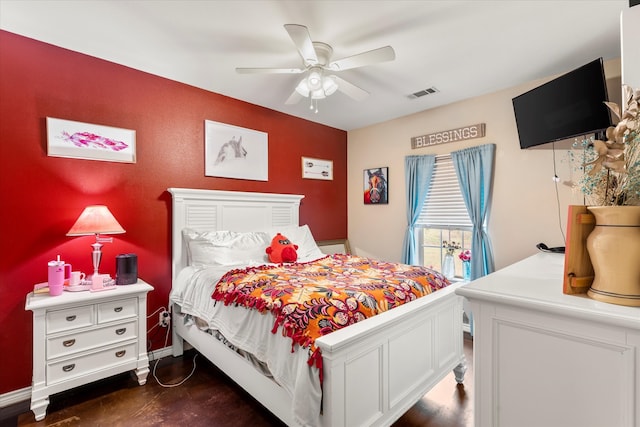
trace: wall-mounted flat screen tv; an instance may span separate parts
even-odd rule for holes
[[[513,106],[520,143],[520,147],[524,149],[555,141],[598,132],[604,130],[611,125],[611,118],[607,107],[603,102],[608,100],[603,64],[603,60],[600,58],[567,73],[523,94],[513,98]]]

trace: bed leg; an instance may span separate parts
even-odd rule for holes
[[[171,319],[172,321],[172,353],[173,357],[178,357],[182,355],[184,350],[184,341],[181,336],[180,337],[176,331],[176,324],[182,317],[179,310],[178,306],[174,304],[173,309],[173,314]]]
[[[456,366],[453,370],[456,382],[459,384],[462,384],[464,379],[465,374],[467,370],[466,360],[463,360],[461,363]]]
[[[184,350],[183,347],[183,343],[184,345],[183,339],[174,332],[172,334],[172,353],[173,357],[178,357],[182,355]]]

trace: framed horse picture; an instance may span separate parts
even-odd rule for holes
[[[212,121],[205,120],[205,176],[221,177],[250,180],[268,181],[268,133]]]
[[[364,169],[364,204],[373,205],[388,204],[388,167],[378,167],[380,168]]]

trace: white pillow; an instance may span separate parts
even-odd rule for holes
[[[183,237],[187,244],[189,265],[200,267],[216,265],[231,265],[268,262],[266,248],[271,243],[271,236],[265,232],[251,232],[211,231],[199,232],[195,230],[186,228],[183,232]]]
[[[298,255],[298,261],[306,261],[320,258],[325,256],[317,245],[315,240],[308,225],[305,225],[300,226],[294,225],[282,227],[271,227],[265,231],[270,236],[268,246],[270,245],[272,239],[277,233],[281,233],[290,240],[293,244],[298,245],[297,253]]]

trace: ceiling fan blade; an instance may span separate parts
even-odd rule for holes
[[[297,74],[301,73],[305,71],[304,69],[294,68],[241,68],[236,68],[236,72],[240,74]]]
[[[395,52],[391,46],[387,46],[380,48],[354,55],[338,60],[331,62],[328,68],[335,71],[340,71],[373,64],[377,63],[390,61],[395,59]]]
[[[295,24],[286,24],[284,26],[299,52],[303,60],[305,65],[314,65],[318,63],[318,59],[307,27]]]
[[[292,94],[290,96],[285,102],[285,104],[289,105],[292,104],[297,104],[303,97],[303,96],[299,94],[295,89]]]
[[[368,97],[369,93],[355,85],[337,76],[333,75],[330,77],[335,80],[338,85],[338,90],[339,90],[347,95],[357,101],[362,101]]]

